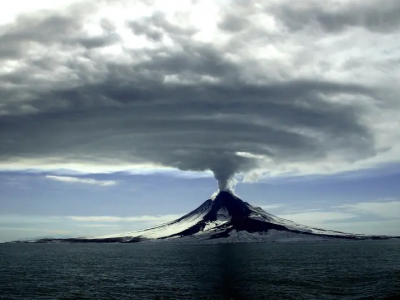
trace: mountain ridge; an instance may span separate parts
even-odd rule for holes
[[[111,235],[90,237],[55,239],[41,239],[28,242],[45,243],[56,242],[114,243],[132,243],[148,241],[191,242],[213,242],[217,241],[224,242],[279,241],[298,240],[351,239],[355,240],[366,239],[385,239],[391,237],[381,236],[372,236],[348,233],[311,227],[280,218],[266,212],[262,208],[253,206],[242,200],[230,191],[219,191],[194,210],[175,220],[147,229]]]

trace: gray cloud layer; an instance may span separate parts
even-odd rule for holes
[[[295,31],[300,30],[308,26],[316,26],[326,32],[336,32],[345,30],[354,27],[360,27],[372,31],[382,33],[398,31],[400,21],[398,17],[400,13],[400,5],[398,1],[394,0],[386,0],[384,1],[329,1],[325,3],[318,1],[312,1],[304,3],[297,3],[289,5],[289,3],[281,3],[273,8],[279,20],[288,28]]]
[[[223,189],[235,173],[259,170],[268,171],[292,164],[300,173],[305,165],[322,165],[329,161],[351,164],[378,156],[390,149],[371,122],[371,116],[382,116],[385,110],[398,109],[398,88],[392,84],[396,72],[383,74],[376,70],[389,65],[388,61],[399,58],[398,52],[388,57],[376,50],[369,58],[355,53],[351,59],[346,51],[355,50],[354,41],[361,47],[378,31],[383,42],[388,36],[399,35],[398,20],[393,14],[400,6],[393,2],[368,4],[352,1],[347,5],[331,8],[318,2],[306,7],[291,5],[281,1],[267,7],[247,8],[237,2],[221,13],[216,33],[227,41],[206,42],[195,38],[200,28],[179,25],[170,20],[160,11],[150,16],[126,21],[125,26],[132,36],[144,39],[142,47],[126,47],[112,20],[98,20],[102,33],[91,35],[83,30],[89,8],[81,5],[70,12],[41,14],[20,17],[15,24],[1,27],[0,32],[0,57],[4,67],[0,68],[0,161],[15,161],[19,158],[44,159],[48,158],[86,163],[108,162],[155,163],[184,170],[212,170]],[[254,21],[253,15],[266,15],[277,24],[274,30]],[[368,31],[356,40],[350,37],[356,25]],[[331,41],[341,39],[341,47],[352,41],[353,45],[343,50]],[[118,47],[119,55],[106,52],[113,46]],[[314,34],[315,26],[323,28],[324,35]],[[378,17],[372,11],[379,6]],[[262,52],[263,58],[254,57]]]

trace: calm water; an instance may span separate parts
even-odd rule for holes
[[[140,244],[0,244],[0,299],[213,299],[280,299],[400,299],[400,241],[322,242],[318,243],[206,245]]]

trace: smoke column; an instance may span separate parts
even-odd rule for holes
[[[206,151],[198,151],[195,156],[190,152],[186,154],[181,152],[177,156],[173,156],[171,160],[174,161],[162,161],[160,162],[166,165],[172,165],[177,168],[184,171],[188,170],[203,171],[208,170],[212,171],[215,178],[218,182],[218,189],[221,191],[233,191],[234,188],[237,182],[234,177],[237,173],[244,173],[257,167],[259,162],[255,158],[241,155],[235,152],[221,151]]]
[[[214,161],[214,164],[210,168],[213,173],[215,178],[218,182],[218,187],[220,191],[233,191],[237,183],[237,181],[234,177],[236,173],[248,171],[248,170],[253,168],[256,164],[255,160],[249,158],[236,155],[226,155],[226,152],[224,156],[221,155],[218,161]]]

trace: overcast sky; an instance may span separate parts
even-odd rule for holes
[[[13,0],[2,6],[0,20],[0,240],[34,236],[64,236],[109,233],[145,227],[169,220],[198,206],[218,188],[223,189],[238,183],[236,193],[246,201],[260,205],[270,212],[305,224],[359,233],[384,234],[399,234],[400,181],[400,86],[400,4],[398,0],[364,1],[356,0],[254,1],[230,0],[212,1],[190,0],[169,2],[152,0],[132,1],[85,1]]]

